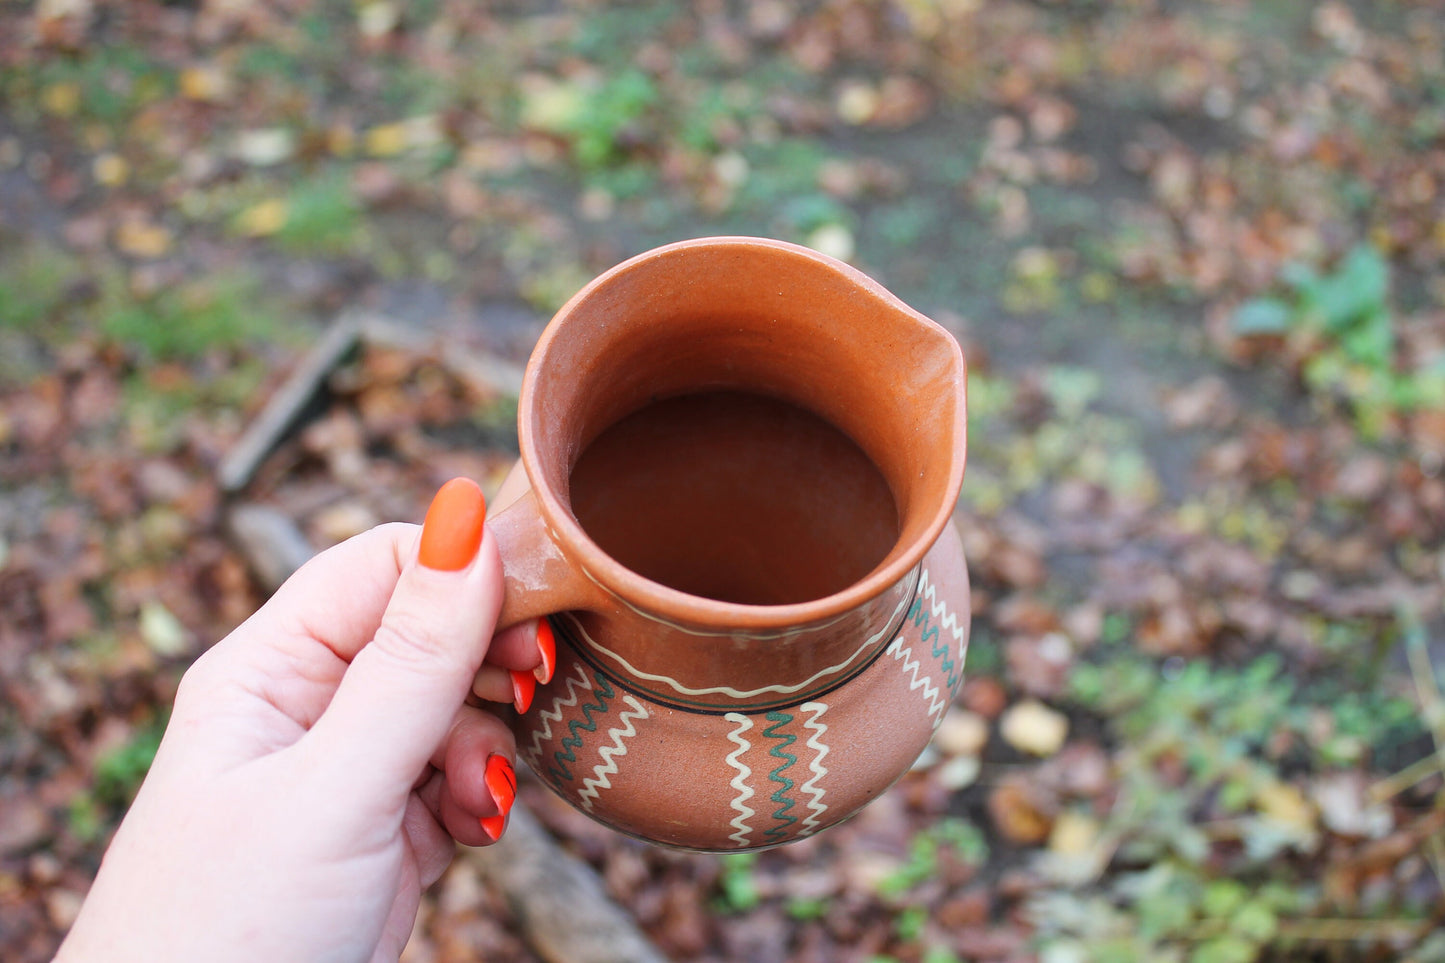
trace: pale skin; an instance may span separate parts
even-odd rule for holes
[[[462,569],[439,571],[418,563],[419,525],[386,524],[322,553],[296,573],[255,615],[196,661],[181,682],[170,722],[150,772],[111,844],[81,912],[57,957],[58,961],[357,961],[397,959],[411,932],[421,894],[450,865],[456,842],[476,846],[491,842],[479,820],[500,814],[483,776],[490,755],[516,760],[512,734],[497,717],[463,701],[475,684],[480,695],[496,671],[538,667],[535,622],[493,633],[502,599],[501,562],[489,531]],[[518,491],[514,480],[496,501],[509,503]]]

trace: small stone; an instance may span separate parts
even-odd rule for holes
[[[1020,751],[1043,757],[1052,756],[1063,746],[1068,734],[1068,720],[1064,715],[1035,700],[1029,699],[1015,705],[1005,712],[1001,720],[1000,733],[1007,743]]]

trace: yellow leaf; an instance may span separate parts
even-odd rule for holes
[[[1067,717],[1036,700],[1027,699],[1009,708],[1004,714],[1000,722],[1000,734],[1007,743],[1019,750],[1040,757],[1048,757],[1059,751],[1066,740],[1069,726]]]
[[[1079,855],[1091,852],[1098,841],[1101,828],[1098,821],[1089,816],[1066,809],[1057,819],[1051,831],[1048,844],[1051,851],[1064,855]]]
[[[1256,803],[1260,813],[1268,818],[1287,826],[1307,832],[1313,831],[1315,824],[1315,809],[1297,788],[1287,783],[1276,782],[1264,787],[1256,796]]]
[[[406,126],[402,123],[392,123],[378,126],[368,130],[365,136],[366,151],[373,156],[392,156],[402,153],[409,146]]]
[[[237,217],[234,225],[237,232],[247,237],[259,237],[273,235],[285,226],[289,215],[288,206],[283,199],[273,198],[258,203],[241,212]]]
[[[220,70],[214,66],[189,67],[180,73],[179,86],[181,94],[188,99],[198,101],[219,101],[225,99],[229,89],[229,78]]]
[[[400,22],[400,11],[395,4],[384,0],[374,0],[365,4],[357,11],[358,25],[361,33],[368,38],[382,37],[392,32]]]
[[[80,84],[73,82],[51,84],[42,91],[41,100],[43,107],[49,112],[58,116],[66,117],[71,116],[77,111],[81,98]]]
[[[853,126],[862,125],[872,119],[877,112],[879,104],[879,94],[877,89],[864,81],[851,81],[843,85],[836,98],[835,109],[838,117],[846,123]]]
[[[107,187],[118,186],[127,180],[129,173],[129,168],[127,162],[116,154],[107,152],[99,155],[94,159],[92,167],[93,175],[97,183]]]
[[[118,248],[124,253],[135,257],[146,258],[154,258],[162,256],[169,251],[172,241],[172,234],[162,226],[142,221],[125,221],[118,227],[115,240]]]

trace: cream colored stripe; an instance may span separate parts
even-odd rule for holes
[[[664,683],[680,694],[691,696],[708,695],[722,695],[737,699],[751,698],[769,693],[790,694],[803,690],[822,678],[847,668],[862,654],[896,628],[894,622],[911,600],[911,594],[905,594],[880,631],[869,638],[844,661],[820,670],[802,682],[794,685],[772,685],[750,690],[741,690],[726,686],[689,687],[670,677],[640,670],[619,654],[601,645],[589,636],[574,615],[566,613],[576,630],[591,648],[615,661],[636,677],[651,682]]]

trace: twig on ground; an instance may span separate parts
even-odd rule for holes
[[[222,461],[217,473],[221,489],[227,493],[236,493],[248,484],[261,464],[279,442],[291,432],[334,368],[357,347],[360,336],[360,323],[353,315],[341,315],[327,330],[286,382],[273,396]]]

